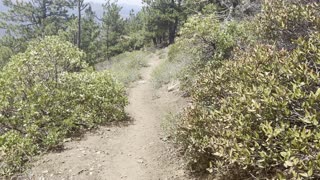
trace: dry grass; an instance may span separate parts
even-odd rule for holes
[[[128,87],[131,83],[140,79],[141,77],[140,73],[140,69],[147,66],[147,62],[149,57],[150,57],[151,52],[141,51],[135,51],[133,52],[127,52],[114,57],[109,61],[107,61],[100,63],[95,66],[97,71],[107,70],[111,72],[117,80],[121,82],[126,86]]]

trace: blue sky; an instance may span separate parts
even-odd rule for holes
[[[140,5],[142,4],[142,0],[118,0],[118,3],[121,4],[136,5]],[[106,1],[104,0],[87,0],[85,1],[90,2],[103,3]]]

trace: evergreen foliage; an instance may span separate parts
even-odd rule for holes
[[[120,12],[122,8],[115,3],[108,0],[104,6],[104,12],[102,20],[103,24],[102,24],[104,31],[102,31],[102,40],[105,45],[104,51],[106,52],[106,58],[109,59],[113,56],[121,53],[123,51],[119,48],[119,44],[120,38],[124,33],[124,21],[120,14]]]
[[[29,39],[34,38],[39,36],[50,35],[56,35],[59,30],[65,28],[64,24],[65,24],[68,19],[68,8],[72,7],[72,2],[68,0],[45,0],[23,1],[19,1],[3,0],[3,4],[9,8],[8,12],[1,13],[2,24],[4,29],[5,29],[14,35],[18,35],[25,39]]]

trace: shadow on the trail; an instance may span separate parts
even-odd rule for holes
[[[78,141],[82,141],[88,133],[90,133],[95,134],[104,129],[115,128],[115,127],[120,128],[129,126],[134,124],[134,119],[127,114],[125,118],[122,120],[108,122],[95,126],[90,127],[86,126],[82,126],[84,127],[76,132],[71,133],[73,134],[68,134],[67,138],[62,142],[44,154],[46,154],[51,152],[54,153],[60,153],[66,150],[67,150],[64,145],[67,142]]]
[[[134,119],[130,116],[127,114],[125,118],[123,120],[119,121],[117,121],[109,122],[103,125],[103,127],[126,127],[134,124]]]

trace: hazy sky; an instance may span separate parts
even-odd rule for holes
[[[123,4],[134,5],[140,5],[142,4],[141,0],[118,0],[119,4]],[[92,2],[103,3],[106,1],[104,0],[86,0],[88,2]]]

